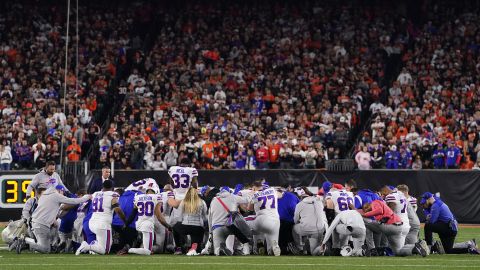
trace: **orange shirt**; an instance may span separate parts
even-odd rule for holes
[[[71,161],[79,161],[80,159],[81,150],[80,146],[76,143],[68,146],[66,150],[68,154],[67,155],[68,160]]]
[[[275,145],[270,145],[268,148],[270,160],[270,162],[278,162],[280,147],[280,145],[278,144],[273,144]]]
[[[212,142],[208,142],[210,143],[206,143],[202,146],[203,156],[210,159],[213,159],[214,153],[213,154],[214,146]]]

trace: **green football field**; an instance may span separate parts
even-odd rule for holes
[[[184,269],[205,270],[224,269],[230,270],[237,269],[269,269],[273,270],[292,269],[375,269],[480,269],[480,255],[434,255],[423,258],[418,256],[402,258],[396,257],[382,257],[360,258],[293,256],[269,257],[256,256],[240,257],[223,257],[201,256],[194,257],[165,255],[141,256],[132,255],[122,256],[110,255],[106,256],[90,255],[76,256],[72,254],[34,254],[27,252],[18,255],[2,249],[0,253],[0,270],[25,269],[47,269],[51,270],[60,269],[129,269]],[[472,238],[480,238],[480,228],[462,228],[456,242],[468,240]]]

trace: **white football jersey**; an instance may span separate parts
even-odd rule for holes
[[[417,199],[415,197],[411,196],[408,199],[407,197],[407,202],[411,204],[412,207],[415,211],[416,212],[418,208],[417,201]]]
[[[325,195],[325,200],[330,199],[331,199],[334,205],[334,209],[336,214],[338,214],[343,211],[349,210],[349,206],[350,204],[354,205],[354,196],[352,192],[349,192],[345,190],[333,190],[329,192]]]
[[[120,197],[118,193],[111,191],[100,191],[92,194],[92,215],[89,223],[94,223],[98,225],[102,224],[105,229],[111,227],[113,215],[112,203],[112,199]]]
[[[396,206],[392,209],[394,213],[398,215],[401,219],[404,225],[405,225],[409,224],[409,220],[408,216],[407,205],[408,202],[406,198],[403,193],[396,191],[395,191],[384,197],[387,204],[390,203],[394,203]]]
[[[192,167],[187,167],[173,166],[169,168],[168,173],[174,183],[172,185],[174,190],[175,198],[180,200],[184,198],[187,192],[191,185],[192,180],[194,177],[198,177],[198,170]]]
[[[168,206],[168,200],[169,196],[172,196],[173,191],[166,191],[159,194],[159,199],[160,199],[159,203],[162,203],[162,214],[165,216],[170,216],[171,210],[172,212],[172,208],[169,204]]]
[[[157,204],[162,202],[161,195],[157,194],[137,194],[134,198],[134,205],[137,209],[138,213],[138,219],[136,223],[137,227],[143,223],[147,222],[151,223],[152,229],[154,224],[155,216],[155,208]]]
[[[267,215],[273,217],[279,218],[278,209],[277,211],[278,201],[278,196],[276,190],[273,188],[268,188],[263,190],[255,192],[250,202],[254,205],[254,209],[257,216],[263,215]]]
[[[157,183],[154,179],[150,178],[146,178],[146,179],[139,180],[129,185],[125,190],[125,191],[132,190],[138,190],[144,192],[148,189],[152,189],[158,194],[160,191],[160,189]]]

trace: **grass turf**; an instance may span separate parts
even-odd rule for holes
[[[29,269],[46,269],[50,270],[63,269],[129,269],[184,269],[205,270],[226,269],[230,270],[241,269],[273,269],[277,270],[290,269],[359,269],[369,269],[377,267],[393,269],[403,269],[407,268],[418,269],[480,269],[480,256],[468,255],[434,255],[424,258],[417,256],[400,258],[396,257],[351,258],[333,257],[312,257],[308,256],[296,257],[292,256],[270,257],[253,256],[243,257],[224,257],[202,256],[193,257],[166,255],[142,256],[133,255],[123,256],[110,255],[106,256],[85,255],[77,256],[70,254],[36,254],[25,252],[19,255],[1,249],[0,254],[0,270]],[[480,237],[480,228],[461,228],[457,241],[458,242]]]

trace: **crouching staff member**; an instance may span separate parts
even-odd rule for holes
[[[471,240],[465,243],[459,244],[454,244],[458,229],[457,222],[449,208],[440,198],[436,197],[430,192],[423,193],[420,203],[424,209],[426,220],[424,230],[426,242],[431,247],[433,243],[433,232],[438,233],[441,241],[434,244],[432,248],[435,252],[443,253],[442,249],[448,254],[463,254],[465,253],[478,254],[477,248],[474,240]],[[439,245],[443,245],[443,247]]]
[[[304,236],[308,237],[309,241],[311,255],[320,255],[320,246],[323,234],[328,227],[328,222],[324,210],[323,203],[306,188],[304,187],[296,190],[296,192],[302,200],[296,205],[294,216],[294,220],[295,224],[293,228],[294,233],[293,234],[297,246],[302,252],[304,248],[304,244],[302,240]]]
[[[38,205],[32,216],[32,227],[37,241],[28,237],[19,239],[21,245],[25,242],[30,245],[30,249],[43,253],[49,253],[51,248],[50,229],[55,224],[58,212],[61,204],[79,204],[91,199],[91,195],[85,195],[80,198],[68,198],[63,195],[66,187],[59,185],[52,187],[44,191],[38,201]],[[17,249],[19,254],[21,250]]]
[[[207,207],[205,202],[198,195],[197,189],[190,187],[187,192],[184,199],[181,202],[178,208],[178,215],[182,220],[174,225],[173,230],[176,247],[175,254],[182,254],[182,249],[185,244],[185,237],[190,234],[191,237],[191,247],[187,253],[190,256],[199,254],[201,250],[201,245],[203,241],[204,231],[204,225],[207,218]]]
[[[232,232],[224,225],[226,224],[231,212],[236,212],[241,204],[249,204],[249,197],[241,197],[230,193],[228,189],[222,189],[211,202],[209,213],[209,224],[210,232],[212,235],[214,255],[232,255],[232,253],[226,246],[226,239]],[[250,247],[248,242],[243,245],[243,251],[244,255],[250,255]],[[212,242],[208,241],[206,249],[208,249],[212,243]]]

